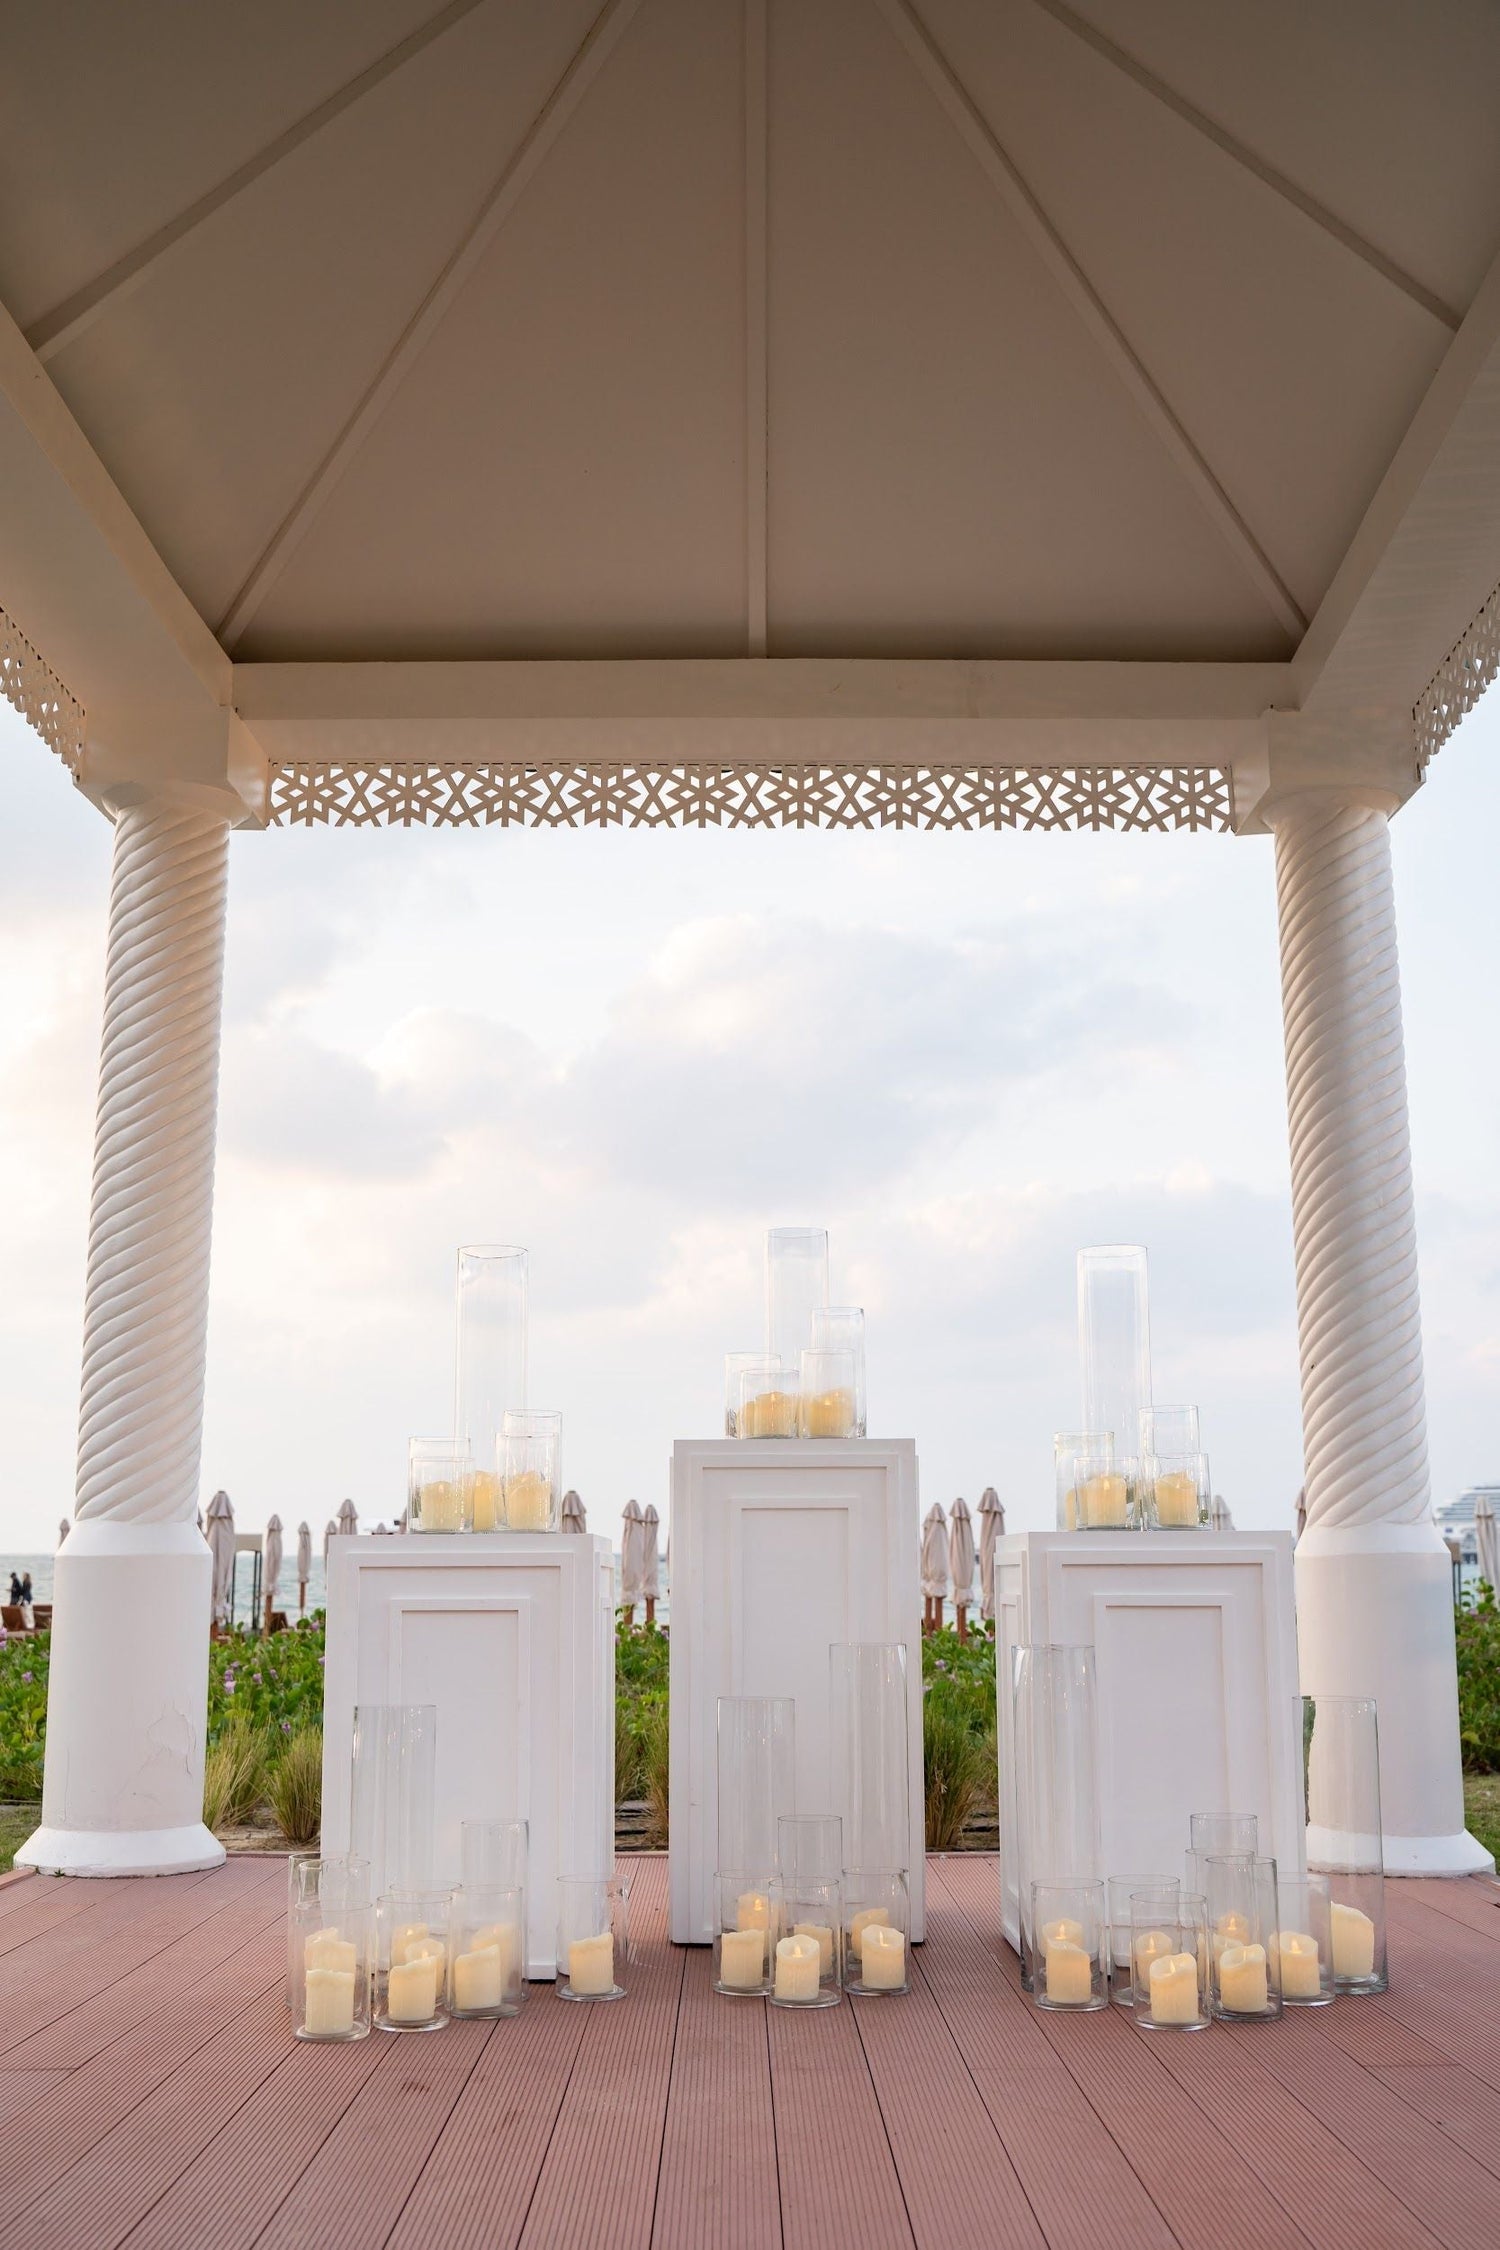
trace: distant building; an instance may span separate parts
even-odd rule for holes
[[[1439,1530],[1445,1537],[1451,1533],[1461,1538],[1463,1562],[1477,1565],[1477,1548],[1475,1526],[1476,1503],[1482,1496],[1488,1498],[1495,1514],[1500,1518],[1500,1486],[1492,1484],[1470,1488],[1453,1500],[1436,1509],[1435,1516]]]

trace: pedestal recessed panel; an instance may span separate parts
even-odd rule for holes
[[[791,1695],[796,1703],[796,1774],[799,1809],[813,1811],[831,1805],[828,1733],[829,1645],[848,1638],[849,1510],[845,1505],[782,1508],[749,1502],[735,1514],[729,1574],[738,1658],[738,1693],[750,1696]]]

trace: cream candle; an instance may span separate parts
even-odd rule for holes
[[[749,1438],[791,1437],[796,1435],[799,1415],[799,1400],[795,1394],[772,1390],[745,1402],[741,1414],[742,1435]]]
[[[876,1925],[889,1925],[889,1911],[882,1907],[873,1907],[857,1910],[850,1921],[848,1943],[858,1959],[866,1928]]]
[[[306,1973],[304,2023],[307,2036],[317,2038],[333,2038],[349,2034],[353,2027],[356,1977],[353,1968],[313,1967]]]
[[[1266,2013],[1269,2006],[1269,1996],[1266,1949],[1263,1945],[1228,1942],[1219,1959],[1219,1997],[1223,2008],[1241,2014]]]
[[[491,1472],[477,1472],[473,1481],[473,1527],[475,1531],[493,1531],[499,1526],[501,1491],[499,1478]]]
[[[464,1530],[464,1493],[462,1484],[449,1480],[434,1480],[422,1485],[419,1490],[418,1521],[424,1531],[456,1532]]]
[[[803,1419],[804,1433],[811,1438],[843,1438],[853,1435],[856,1408],[853,1391],[836,1389],[806,1399],[803,1403]]]
[[[1171,1528],[1197,1526],[1199,1519],[1199,1501],[1196,1481],[1189,1471],[1168,1471],[1157,1476],[1154,1486],[1158,1526]]]
[[[793,2002],[815,2000],[819,1995],[821,1950],[817,1939],[810,1934],[794,1933],[777,1943],[775,1961],[774,1995],[777,2000]]]
[[[905,1984],[905,1938],[902,1932],[889,1926],[888,1920],[866,1922],[860,1934],[861,1981],[869,1990],[898,1990]]]
[[[1089,1478],[1080,1490],[1079,1500],[1084,1528],[1128,1528],[1128,1484],[1124,1476],[1114,1472],[1107,1472]]]
[[[751,1926],[721,1933],[720,1948],[720,1983],[736,1991],[753,1991],[759,1989],[764,1980],[766,1963],[766,1940],[763,1927]]]
[[[1148,1975],[1149,2012],[1151,2021],[1157,2024],[1185,2024],[1197,2022],[1200,2015],[1198,1969],[1194,1955],[1167,1951],[1150,1959]]]
[[[736,1911],[736,1926],[739,1931],[769,1931],[771,1919],[771,1903],[768,1896],[754,1891],[739,1895]]]
[[[429,1926],[425,1923],[415,1923],[401,1926],[392,1932],[390,1949],[393,1964],[399,1964],[406,1960],[410,1951],[420,1942],[428,1938]]]
[[[499,2007],[504,1997],[504,1962],[499,1944],[492,1944],[456,1954],[453,1965],[453,2004],[457,2009],[470,2011]]]
[[[595,1936],[573,1941],[568,1948],[568,1982],[574,1992],[583,1996],[596,1996],[610,1993],[614,1987],[613,1939],[611,1932],[605,1931]]]
[[[1307,1933],[1282,1931],[1279,1935],[1279,1959],[1283,1998],[1303,2000],[1318,1998],[1322,1988],[1319,1949],[1315,1939]]]
[[[1053,2005],[1079,2005],[1087,2003],[1093,1996],[1093,1960],[1082,1945],[1070,1939],[1061,1938],[1048,1943],[1045,1950],[1046,1999]]]
[[[337,1928],[326,1928],[309,1934],[304,1944],[304,1966],[307,1971],[330,1970],[353,1973],[357,1965],[357,1950],[355,1944],[342,1938]]]
[[[830,1926],[799,1921],[794,1926],[793,1934],[815,1938],[819,1946],[820,1974],[826,1977],[831,1974],[833,1965],[833,1931]]]
[[[1333,1902],[1330,1912],[1333,1971],[1337,1979],[1363,1982],[1374,1974],[1375,1928],[1373,1919],[1354,1906]]]
[[[503,1981],[510,1982],[520,1959],[520,1932],[517,1926],[509,1923],[495,1923],[476,1930],[471,1941],[471,1950],[478,1951],[497,1948],[500,1954]]]
[[[441,1963],[440,1958],[431,1954],[424,1954],[392,1964],[387,1981],[387,2016],[394,2023],[425,2023],[437,2013],[438,1983]]]
[[[1219,1918],[1212,1934],[1213,1952],[1216,1960],[1221,1957],[1226,1945],[1233,1943],[1243,1945],[1249,1942],[1251,1934],[1250,1925],[1246,1917],[1236,1912],[1229,1912]]]
[[[1155,1929],[1144,1932],[1134,1940],[1135,1978],[1138,1985],[1147,1986],[1152,1965],[1158,1959],[1172,1956],[1175,1950],[1174,1939],[1164,1930]]]
[[[551,1527],[552,1489],[549,1478],[538,1470],[528,1470],[510,1477],[505,1481],[504,1496],[506,1523],[511,1530],[544,1531]]]
[[[1068,1917],[1062,1917],[1042,1925],[1043,1948],[1056,1944],[1069,1944],[1079,1948],[1082,1944],[1084,1934],[1082,1924]]]

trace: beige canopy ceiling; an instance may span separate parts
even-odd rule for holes
[[[1323,698],[1342,714],[1410,706],[1500,577],[1493,353],[1500,295],[1500,16],[1489,0],[1086,0],[608,0],[256,0],[41,0],[9,10],[0,98],[0,238],[11,524],[0,536],[0,602],[92,710],[174,699],[149,651],[110,671],[102,649],[143,630],[275,759],[336,718],[371,721],[369,659],[415,667],[394,699],[417,727],[510,710],[518,662],[651,660],[626,686],[578,688],[580,716],[651,720],[735,659],[878,659],[940,703],[935,667],[970,664],[966,705],[1250,716]],[[827,672],[763,670],[783,724],[828,698]],[[120,574],[114,610],[90,585]]]

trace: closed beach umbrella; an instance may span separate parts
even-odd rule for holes
[[[1299,1541],[1306,1529],[1306,1490],[1305,1485],[1299,1491],[1296,1504],[1296,1535]]]
[[[1217,1531],[1228,1531],[1234,1529],[1232,1517],[1228,1506],[1221,1495],[1215,1494],[1211,1504],[1211,1528]]]
[[[310,1578],[312,1559],[312,1536],[309,1524],[305,1520],[299,1525],[296,1558],[297,1575],[299,1586],[299,1613],[305,1609],[307,1584]]]
[[[949,1564],[954,1604],[966,1606],[972,1604],[976,1561],[975,1541],[971,1513],[965,1500],[961,1496],[953,1503],[949,1528]]]
[[[1481,1495],[1475,1506],[1475,1527],[1479,1576],[1500,1594],[1500,1538],[1492,1505],[1488,1497]]]
[[[270,1615],[274,1606],[282,1568],[284,1550],[283,1529],[279,1515],[273,1514],[268,1522],[263,1545],[263,1589],[268,1627]]]
[[[934,1503],[923,1525],[921,1560],[922,1592],[930,1600],[942,1601],[947,1595],[949,1580],[948,1540],[945,1514],[940,1504]]]
[[[655,1504],[647,1504],[642,1521],[642,1593],[647,1602],[652,1604],[660,1595],[660,1519]]]
[[[563,1531],[578,1534],[585,1534],[587,1530],[586,1512],[578,1491],[570,1489],[563,1497],[561,1513],[561,1527]]]
[[[64,1518],[60,1520],[58,1542],[59,1546],[65,1542],[71,1528],[70,1519]],[[201,1511],[200,1513],[200,1529],[201,1527]]]
[[[982,1615],[987,1619],[994,1619],[995,1613],[994,1575],[996,1539],[1004,1533],[1004,1509],[994,1487],[986,1487],[979,1504],[980,1530],[980,1554],[979,1559]]]
[[[322,1552],[325,1574],[327,1569],[331,1541],[338,1535],[338,1524],[331,1519],[326,1525],[323,1540]]]
[[[338,1512],[337,1527],[340,1535],[356,1535],[358,1531],[358,1514],[354,1503],[351,1498],[346,1498],[341,1504]]]
[[[220,1490],[213,1496],[207,1511],[207,1537],[212,1559],[211,1594],[213,1620],[217,1624],[224,1624],[231,1606],[235,1561],[235,1538],[233,1509],[226,1492]]]
[[[638,1502],[632,1497],[624,1508],[621,1547],[622,1575],[622,1604],[628,1609],[644,1599],[644,1545],[643,1540],[644,1518]]]

